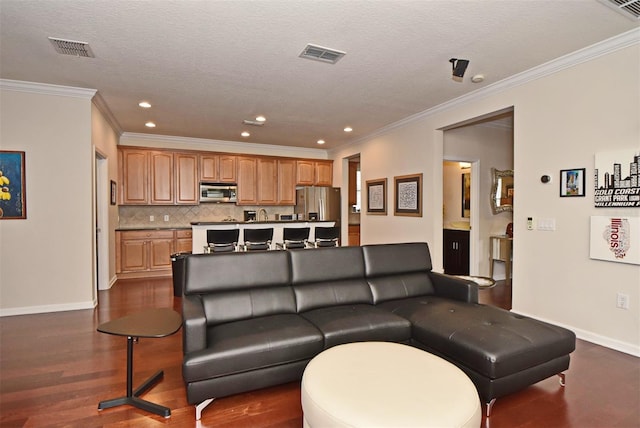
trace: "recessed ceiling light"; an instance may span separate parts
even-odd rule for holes
[[[347,126],[347,127],[344,128],[344,132],[352,132],[353,130],[352,128]]]
[[[318,142],[316,143],[320,145],[325,144],[325,141],[321,139],[317,141]]]
[[[151,106],[151,104],[149,102],[145,101],[141,101],[138,105],[140,106],[138,107],[145,108],[150,108]]]
[[[471,81],[474,83],[479,83],[483,81],[484,81],[485,77],[483,76],[485,75],[479,74],[472,76]]]
[[[150,122],[145,123],[145,126],[151,128],[155,128],[156,126],[157,125],[153,122],[149,121]]]
[[[249,137],[251,134],[249,132],[245,131],[241,133],[241,136],[244,137]]]
[[[262,116],[258,116],[254,119],[259,122],[264,122],[266,121],[266,117]]]

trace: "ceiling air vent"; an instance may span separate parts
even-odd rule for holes
[[[624,15],[632,19],[636,20],[640,20],[640,0],[600,0],[600,2],[618,11]]]
[[[88,43],[84,42],[61,39],[50,37],[48,38],[54,47],[56,51],[61,54],[68,55],[84,57],[95,57]]]
[[[303,58],[334,64],[343,57],[346,53],[344,52],[315,45],[311,44],[308,44],[299,56]]]

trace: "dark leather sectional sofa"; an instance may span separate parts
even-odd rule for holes
[[[497,308],[478,304],[478,290],[476,284],[454,277],[433,272],[427,243],[406,243],[315,249],[187,256],[184,262],[183,307],[184,328],[183,341],[184,352],[183,373],[189,404],[196,404],[196,420],[212,399],[301,379],[305,367],[312,357],[331,346],[356,341],[390,341],[409,344],[442,357],[461,368],[475,384],[489,414],[496,398],[516,391],[568,369],[571,352],[575,349],[575,335],[571,331]]]

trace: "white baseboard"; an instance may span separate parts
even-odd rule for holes
[[[8,308],[0,309],[0,317],[22,315],[46,313],[67,311],[88,309],[92,309],[97,305],[97,301],[93,300],[92,301],[72,303],[67,304],[51,305],[32,306],[16,308]]]
[[[519,314],[568,329],[574,332],[577,338],[605,347],[621,352],[635,356],[640,358],[640,345],[625,342],[615,339],[568,325],[564,325],[553,320],[548,320],[529,314],[515,310],[514,312]]]

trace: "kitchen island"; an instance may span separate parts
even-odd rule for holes
[[[315,221],[293,220],[284,220],[282,221],[246,221],[248,222],[234,221],[204,222],[192,222],[192,254],[202,254],[207,243],[207,230],[218,229],[240,229],[239,244],[244,243],[244,229],[274,228],[271,249],[276,249],[276,243],[283,243],[283,230],[285,227],[290,228],[310,227],[309,241],[315,240],[315,227],[331,227],[335,225],[335,221]]]

